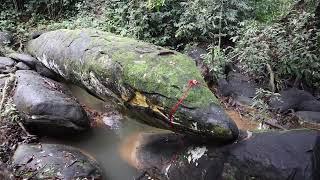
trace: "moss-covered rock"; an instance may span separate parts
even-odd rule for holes
[[[238,130],[233,121],[229,119],[220,106],[218,101],[205,84],[193,61],[183,54],[150,44],[91,29],[83,29],[81,30],[61,30],[44,33],[39,37],[29,42],[27,48],[28,52],[35,56],[45,65],[66,79],[83,86],[96,95],[105,100],[112,100],[121,107],[125,107],[135,114],[140,116],[140,119],[151,125],[162,128],[169,129],[186,134],[218,139],[225,141],[235,139],[238,134]],[[171,127],[169,118],[171,109],[183,95],[188,86],[189,80],[197,80],[200,84],[190,90],[183,103],[178,109],[174,117],[173,127]]]

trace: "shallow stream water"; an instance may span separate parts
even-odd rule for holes
[[[115,128],[111,130],[109,126],[95,128],[83,134],[71,137],[70,136],[63,139],[42,138],[42,143],[56,143],[68,145],[79,148],[85,152],[91,155],[98,161],[102,168],[105,174],[106,179],[111,180],[131,180],[141,175],[141,173],[121,159],[120,154],[120,146],[122,141],[127,137],[131,135],[139,132],[152,131],[160,131],[156,129],[146,125],[140,123],[132,119],[125,117],[122,119],[120,119],[120,125]],[[78,87],[73,85],[68,85],[74,95],[80,103],[84,104],[88,107],[97,111],[103,113],[108,105],[107,103],[96,98],[88,93],[84,90]]]

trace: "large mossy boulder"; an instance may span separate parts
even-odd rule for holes
[[[19,145],[13,157],[13,165],[15,169],[16,174],[23,179],[64,179],[68,180],[83,179],[96,179],[98,180],[103,179],[103,173],[99,165],[95,159],[88,155],[73,147],[56,144],[25,144],[23,145]]]
[[[292,130],[280,132],[275,131],[259,133],[253,133],[246,138],[230,145],[206,145],[196,144],[180,137],[174,134],[162,134],[142,133],[131,137],[126,140],[121,147],[122,157],[132,165],[141,170],[146,172],[152,179],[184,180],[200,179],[205,180],[247,180],[251,179],[268,180],[282,180],[286,179],[295,180],[303,180],[301,179],[315,180],[319,180],[320,156],[320,132],[311,130]]]
[[[157,127],[171,130],[196,137],[202,137],[202,139],[213,139],[223,141],[228,141],[236,139],[238,135],[238,130],[234,122],[227,116],[214,95],[206,85],[194,62],[183,54],[150,44],[104,32],[91,29],[83,29],[81,30],[59,30],[45,33],[37,38],[30,41],[27,46],[27,51],[34,56],[50,69],[54,71],[66,79],[84,87],[102,99],[108,101],[112,100],[121,107],[128,108],[133,115],[138,115],[139,119],[149,124]],[[200,83],[190,90],[185,100],[174,115],[174,119],[172,125],[170,122],[170,113],[172,108],[179,100],[183,95],[188,86],[189,80],[196,80]]]

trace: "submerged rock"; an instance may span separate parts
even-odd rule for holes
[[[92,157],[85,154],[78,149],[67,146],[55,144],[38,144],[36,145],[27,144],[23,145],[19,145],[13,157],[13,163],[12,163],[15,168],[16,172],[21,178],[26,179],[82,179],[94,179],[96,180],[103,179],[103,175],[98,163]]]
[[[32,131],[43,134],[62,135],[61,133],[65,133],[76,132],[88,129],[89,127],[89,121],[86,113],[81,106],[72,96],[68,95],[68,90],[61,84],[47,78],[42,77],[33,71],[20,70],[16,72],[17,80],[17,86],[14,95],[14,102],[18,110],[22,113],[25,118],[25,123]]]
[[[309,130],[293,130],[291,131],[276,132],[250,133],[248,137],[236,143],[229,145],[196,145],[189,141],[173,134],[149,134],[145,133],[132,137],[125,142],[121,149],[125,149],[123,156],[129,163],[141,170],[147,170],[148,174],[153,178],[174,180],[179,179],[227,180],[231,179],[242,180],[252,179],[267,180],[280,180],[287,179],[298,180],[305,179],[316,180],[319,169],[319,158],[320,154],[319,149],[320,143],[319,138],[320,132]]]
[[[161,128],[168,129],[195,137],[200,137],[203,139],[213,139],[221,141],[228,141],[236,139],[238,135],[238,130],[234,122],[227,116],[214,95],[206,85],[193,61],[183,54],[146,43],[108,33],[90,29],[85,29],[81,30],[61,30],[45,33],[28,43],[27,48],[28,52],[39,60],[47,67],[66,79],[84,87],[97,96],[106,101],[112,101],[119,106],[130,110],[130,115],[137,116],[146,123]],[[196,80],[200,83],[193,88],[192,87],[183,103],[177,110],[174,115],[173,124],[170,123],[170,118],[171,110],[183,95],[188,86],[189,80]]]

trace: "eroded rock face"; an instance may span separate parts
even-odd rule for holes
[[[238,130],[234,122],[228,117],[220,106],[218,101],[205,84],[201,76],[194,63],[185,55],[156,46],[131,39],[117,36],[112,34],[90,29],[85,29],[81,30],[61,30],[45,33],[35,39],[30,41],[27,47],[28,52],[39,59],[45,66],[54,71],[62,77],[86,88],[97,96],[107,101],[111,100],[122,107],[129,109],[132,115],[136,115],[146,123],[161,128],[168,129],[204,139],[213,139],[223,141],[227,141],[234,140],[238,135]],[[172,108],[179,100],[183,96],[184,92],[187,88],[189,80],[195,80],[199,82],[197,86],[191,89],[182,106],[179,107],[174,115],[173,124],[170,123],[170,113]]]
[[[78,102],[70,95],[68,95],[68,90],[63,85],[52,80],[39,75],[33,71],[21,70],[16,72],[17,80],[17,86],[14,95],[14,102],[17,108],[24,116],[26,125],[33,131],[39,133],[49,135],[61,135],[61,133],[68,133],[82,131],[89,128],[89,121],[86,113]]]
[[[216,180],[227,180],[231,179],[244,180],[250,179],[273,180],[294,179],[292,180],[308,179],[312,179],[316,180],[319,174],[319,166],[320,162],[319,155],[320,131],[304,130],[292,130],[290,131],[277,132],[275,131],[249,134],[248,137],[236,143],[229,145],[197,145],[185,139],[173,134],[152,134],[144,133],[130,138],[123,146],[126,150],[126,154],[122,154],[124,158],[131,164],[141,170],[147,170],[149,175],[154,178],[166,179],[173,180],[178,179],[189,180],[193,179]]]
[[[78,149],[67,146],[55,144],[38,144],[34,145],[28,144],[23,145],[19,145],[13,157],[13,165],[16,170],[16,174],[20,174],[22,178],[30,179],[28,178],[37,179],[78,179],[103,179],[103,174],[96,160],[89,156],[83,153]]]

